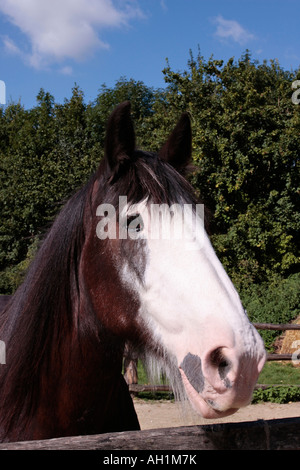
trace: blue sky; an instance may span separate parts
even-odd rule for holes
[[[72,95],[72,88],[76,82],[84,92],[86,102],[94,101],[102,84],[112,87],[121,76],[143,81],[147,86],[156,88],[165,86],[162,71],[168,58],[172,70],[185,70],[191,49],[196,56],[199,46],[203,56],[207,59],[213,54],[214,58],[226,60],[233,56],[238,59],[248,47],[253,57],[261,62],[265,59],[278,59],[281,66],[287,70],[300,68],[300,48],[299,33],[300,0],[122,0],[0,0],[0,79],[6,84],[6,103],[20,101],[27,109],[36,105],[36,97],[41,87],[53,94],[56,102],[61,103]]]

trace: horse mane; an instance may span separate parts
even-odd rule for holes
[[[192,204],[196,202],[193,188],[186,179],[184,175],[179,174],[173,167],[159,158],[156,153],[137,150],[134,153],[134,157],[133,161],[129,161],[125,160],[110,183],[110,187],[107,189],[106,202],[118,205],[118,195],[126,195],[129,203],[138,203],[145,199],[149,199],[152,203],[157,204],[190,203]]]
[[[45,238],[29,268],[23,283],[17,290],[9,303],[0,315],[0,336],[6,345],[6,365],[1,367],[2,377],[0,387],[0,427],[2,422],[9,423],[18,416],[26,416],[32,412],[39,398],[39,394],[41,370],[45,371],[49,366],[53,355],[57,355],[57,364],[59,364],[59,356],[60,346],[64,339],[63,333],[71,330],[74,314],[73,310],[79,302],[78,268],[81,250],[85,235],[82,220],[92,181],[69,200],[59,214]]]

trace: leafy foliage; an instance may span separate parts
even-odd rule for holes
[[[125,100],[131,100],[139,147],[155,151],[159,149],[182,111],[188,111],[191,115],[193,130],[193,152],[194,170],[190,176],[191,182],[212,213],[211,238],[218,255],[241,294],[251,319],[255,321],[286,322],[299,314],[300,218],[300,165],[299,160],[300,138],[300,107],[292,104],[292,82],[300,76],[300,71],[286,72],[274,61],[260,64],[253,60],[248,50],[239,60],[230,59],[227,63],[211,58],[206,62],[199,52],[195,59],[191,52],[186,71],[173,71],[168,63],[163,71],[166,83],[165,90],[156,90],[132,79],[120,78],[113,89],[103,85],[93,103],[85,104],[82,90],[75,84],[70,99],[61,104],[56,104],[53,96],[43,90],[38,93],[36,106],[28,111],[18,102],[0,109],[0,293],[11,293],[21,281],[22,274],[33,254],[39,238],[60,208],[61,203],[86,181],[103,156],[103,147],[107,117],[116,104]],[[269,346],[273,339],[271,335],[265,338]]]
[[[210,60],[206,63],[199,54],[196,61],[191,55],[188,71],[181,74],[172,72],[169,67],[165,70],[166,78],[170,84],[171,98],[166,106],[189,110],[193,119],[194,141],[194,161],[197,167],[192,180],[214,215],[212,240],[219,256],[238,287],[268,279],[275,273],[286,275],[299,270],[299,241],[297,236],[300,228],[300,165],[299,161],[300,127],[300,110],[291,102],[291,83],[295,77],[292,73],[283,71],[276,62],[257,65],[247,52],[237,63],[230,59],[226,65],[222,61]]]
[[[297,386],[280,386],[276,387],[272,386],[264,389],[256,389],[253,394],[252,403],[267,402],[271,402],[281,404],[292,402],[296,402],[300,401],[300,388]]]
[[[290,275],[287,279],[283,279],[279,276],[270,282],[264,282],[260,284],[254,284],[245,289],[241,290],[240,294],[248,314],[252,322],[257,323],[268,323],[281,324],[288,323],[293,319],[300,315],[300,273]],[[275,330],[261,330],[260,333],[267,349],[272,350],[272,345],[279,333]]]
[[[56,214],[62,200],[70,195],[86,179],[92,168],[91,158],[86,150],[93,144],[87,139],[86,126],[86,116],[82,93],[75,87],[71,101],[66,101],[63,106],[55,105],[53,97],[41,90],[37,97],[38,105],[31,110],[27,111],[19,105],[11,104],[1,116],[1,129],[6,138],[1,147],[0,200],[1,219],[0,234],[0,265],[2,271],[12,267],[24,260],[31,245],[36,237],[40,235]],[[4,291],[9,291],[9,286],[4,285]]]

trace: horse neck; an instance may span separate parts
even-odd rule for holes
[[[65,342],[60,351],[61,362],[59,368],[54,356],[50,365],[48,373],[42,376],[42,387],[37,416],[39,433],[43,427],[47,434],[54,425],[51,435],[66,435],[102,432],[106,429],[106,423],[109,413],[117,402],[117,391],[121,386],[121,371],[122,355],[120,350],[117,358],[115,357],[113,362],[109,359],[102,346],[89,334],[79,337],[78,331],[73,331],[71,336]]]
[[[72,198],[56,220],[31,266],[24,282],[17,292],[2,316],[0,328],[0,339],[5,341],[7,357],[5,369],[0,369],[0,439],[31,439],[139,428],[127,387],[121,374],[122,358],[122,344],[104,332],[90,301],[89,294],[85,291],[84,281],[80,268],[83,249],[85,245],[85,211],[89,201],[91,184]]]
[[[27,339],[17,351],[14,339],[21,338],[24,327],[24,321],[15,322],[18,328],[8,328],[13,333],[7,340],[8,353],[6,374],[0,388],[0,397],[3,407],[0,414],[3,419],[0,425],[3,429],[2,439],[13,420],[17,425],[8,435],[8,440],[37,439],[66,435],[104,432],[117,429],[123,430],[120,421],[124,408],[122,401],[128,401],[128,390],[124,388],[124,382],[121,374],[122,360],[122,345],[101,333],[97,319],[90,306],[88,296],[81,292],[79,304],[71,308],[77,312],[70,323],[70,305],[59,306],[59,325],[52,326],[53,331],[39,341],[42,330],[28,332]],[[133,417],[132,405],[127,403],[125,408]],[[16,297],[15,302],[26,304],[25,299],[21,301]],[[41,310],[36,309],[36,316],[42,316]],[[47,326],[52,329],[46,321],[43,326],[43,331]],[[25,307],[23,315],[29,314]],[[41,347],[45,340],[43,351]],[[32,341],[36,336],[36,342]],[[20,417],[18,422],[16,415]]]
[[[1,365],[0,376],[0,427],[5,435],[11,424],[18,423],[20,431],[14,431],[16,438],[44,438],[67,433],[76,433],[75,426],[86,425],[88,416],[95,404],[101,401],[109,406],[113,389],[120,385],[122,355],[120,345],[115,351],[113,364],[108,359],[103,342],[99,336],[99,325],[81,282],[79,272],[80,257],[84,241],[83,216],[86,203],[78,195],[62,212],[51,229],[30,268],[25,280],[16,293],[1,317],[0,338],[6,345],[6,366]],[[101,433],[100,416],[97,425]]]

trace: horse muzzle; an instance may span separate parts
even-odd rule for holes
[[[188,353],[181,362],[179,368],[186,393],[189,400],[193,408],[203,417],[209,419],[224,417],[234,413],[240,408],[245,406],[250,403],[256,382],[265,362],[265,352],[261,353],[258,357],[252,357],[246,354],[238,355],[236,350],[224,347],[218,347],[204,355],[202,359],[196,354]]]

